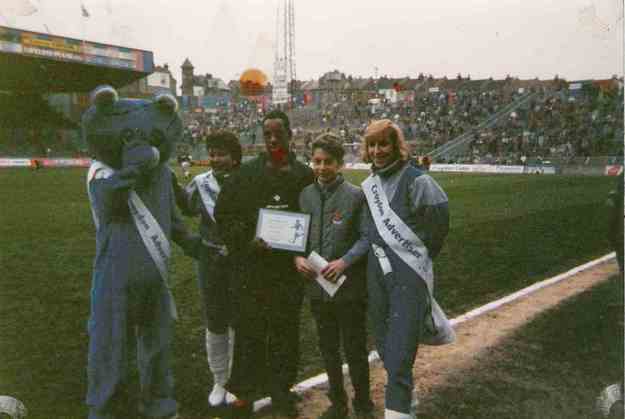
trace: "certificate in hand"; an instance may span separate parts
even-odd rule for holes
[[[256,231],[256,237],[262,238],[272,248],[301,252],[305,251],[309,232],[310,222],[310,214],[274,210],[261,208],[259,214]]]

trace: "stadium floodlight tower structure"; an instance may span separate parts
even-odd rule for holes
[[[289,104],[295,91],[296,70],[295,51],[295,33],[294,0],[284,0],[282,4],[278,3],[276,17],[275,57],[274,62],[274,79],[272,100],[274,104],[283,105]]]

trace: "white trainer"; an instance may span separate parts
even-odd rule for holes
[[[237,397],[233,394],[227,391],[222,385],[218,384],[214,384],[213,388],[208,398],[209,405],[215,407],[224,404],[230,404],[236,401]]]

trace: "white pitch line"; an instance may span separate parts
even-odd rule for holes
[[[562,281],[578,273],[614,258],[616,256],[615,251],[611,253],[565,272],[556,276],[536,283],[507,296],[477,308],[451,320],[452,325],[459,324],[495,309],[503,305],[530,294],[538,290]]]
[[[599,258],[578,266],[554,277],[543,280],[504,297],[474,309],[462,315],[450,320],[452,325],[456,325],[462,323],[496,309],[502,306],[539,290],[543,288],[560,282],[578,273],[610,260],[616,257],[615,251]],[[323,373],[307,379],[297,384],[293,387],[293,391],[300,394],[317,386],[328,382],[328,377],[326,373]],[[271,397],[266,397],[254,402],[254,410],[255,412],[267,406],[271,405]],[[379,359],[379,354],[374,350],[369,353],[368,359],[370,363]],[[348,366],[344,363],[342,367],[344,373],[347,372]]]

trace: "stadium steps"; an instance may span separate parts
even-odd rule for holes
[[[426,154],[433,159],[451,156],[466,148],[476,132],[493,127],[501,118],[506,117],[512,112],[528,102],[537,96],[537,93],[528,92],[495,113],[486,118],[487,119],[471,129],[442,145]]]

